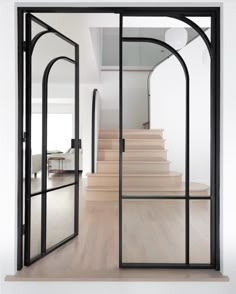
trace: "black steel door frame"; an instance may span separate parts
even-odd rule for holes
[[[19,178],[18,205],[19,203],[18,212],[18,238],[21,238],[18,250],[18,261],[17,266],[19,270],[23,265],[23,259],[21,255],[23,250],[23,234],[24,236],[24,265],[28,266],[40,259],[72,239],[78,235],[79,221],[79,152],[80,145],[79,136],[79,45],[47,24],[30,13],[26,13],[24,22],[22,14],[18,20],[22,28],[25,21],[25,39],[19,47],[18,53],[20,66],[18,67],[19,81],[19,90],[21,99],[19,105],[19,139]],[[72,63],[74,67],[75,85],[74,99],[75,103],[74,111],[75,119],[75,129],[73,141],[73,148],[75,149],[74,164],[75,168],[74,173],[74,179],[72,183],[52,188],[47,188],[47,129],[48,107],[48,83],[50,72],[56,62],[61,61]],[[44,71],[42,82],[42,158],[41,160],[42,170],[41,191],[33,193],[31,191],[31,130],[32,98],[32,55],[36,44],[40,38],[47,34],[54,34],[59,38],[68,43],[74,47],[74,59],[64,56],[57,56],[48,63]],[[46,247],[47,233],[47,193],[65,188],[70,186],[74,186],[74,227],[73,234],[49,248]],[[41,249],[40,254],[35,257],[31,258],[31,199],[37,195],[41,195]],[[43,30],[32,38],[31,31],[32,23],[36,23],[41,26]],[[23,187],[23,145],[25,142],[25,198],[22,193]],[[23,218],[23,198],[25,201],[25,214]],[[25,115],[25,132],[23,129],[23,118]],[[20,37],[23,38],[22,31]],[[24,104],[25,106],[25,114],[24,111]]]
[[[24,14],[27,13],[115,13],[120,14],[120,50],[119,97],[119,135],[120,133],[119,142],[119,267],[150,267],[173,268],[212,268],[220,271],[220,172],[220,7],[157,7],[152,7],[17,7],[18,25],[18,185],[17,208],[17,269],[19,270],[23,267],[22,249],[24,228],[23,215],[23,187],[22,183],[23,175],[23,144],[24,140],[23,125],[24,82],[23,84],[24,66]],[[209,48],[212,54],[211,69],[211,190],[210,194],[211,206],[211,263],[206,265],[202,264],[185,264],[181,265],[169,264],[129,264],[125,265],[122,261],[122,163],[122,154],[124,150],[124,145],[122,125],[123,118],[122,75],[122,16],[163,16],[172,17],[187,22],[189,17],[197,16],[202,17],[206,16],[211,17],[211,40]],[[195,23],[188,23],[195,29],[198,29]]]
[[[220,164],[215,160],[218,147],[215,139],[215,135],[219,121],[217,99],[219,98],[216,93],[215,89],[217,82],[215,69],[218,68],[216,49],[217,47],[217,31],[217,23],[219,26],[219,21],[217,12],[209,12],[208,16],[211,17],[211,42],[202,29],[195,23],[188,18],[188,14],[182,13],[181,15],[173,13],[173,10],[170,14],[161,14],[154,12],[123,12],[120,16],[120,106],[120,140],[119,195],[119,210],[120,218],[119,226],[120,230],[119,243],[119,266],[125,268],[189,268],[200,269],[211,268],[220,269],[219,256],[219,226],[218,211],[219,205],[219,195],[216,186],[218,179],[216,173],[216,164]],[[165,48],[169,51],[177,58],[181,65],[185,74],[186,82],[186,104],[185,127],[185,194],[183,197],[175,196],[127,196],[123,194],[122,183],[122,177],[123,173],[122,166],[123,152],[125,152],[125,141],[123,137],[123,66],[122,62],[123,56],[123,42],[141,42],[157,44]],[[191,197],[189,189],[190,179],[190,148],[189,144],[190,132],[190,108],[189,85],[189,76],[188,69],[184,61],[176,50],[164,42],[156,39],[149,38],[123,37],[123,18],[127,16],[129,17],[156,16],[163,16],[175,18],[190,25],[200,36],[204,41],[209,53],[211,61],[211,113],[211,148],[210,195],[209,197],[199,196]],[[122,237],[122,205],[124,199],[135,200],[155,199],[164,200],[168,199],[177,200],[185,200],[185,263],[144,263],[134,262],[130,263],[122,261],[122,246],[123,242]],[[190,263],[190,200],[200,200],[198,199],[209,201],[211,209],[210,214],[210,263],[205,264],[201,263],[197,264]]]

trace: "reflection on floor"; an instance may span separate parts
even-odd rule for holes
[[[25,267],[13,277],[8,277],[9,280],[24,279],[44,279],[108,280],[226,280],[220,273],[213,270],[151,270],[119,269],[118,262],[118,203],[114,201],[98,202],[86,201],[86,184],[83,179],[80,183],[80,215],[79,236],[63,246],[29,267]],[[126,200],[123,205],[123,262],[184,262],[185,233],[184,202],[180,200],[144,200]],[[194,200],[191,206],[191,225],[190,234],[191,262],[209,262],[209,202]],[[55,193],[49,203],[48,221],[48,246],[53,245],[64,236],[67,231],[71,231],[73,216],[73,196],[70,203],[71,190],[62,190],[59,194]],[[35,224],[40,222],[40,218],[39,201],[34,207],[34,236],[40,236],[40,227]],[[39,249],[40,239],[32,238],[32,245],[35,255]],[[63,175],[53,177],[57,186],[59,178],[63,181]]]

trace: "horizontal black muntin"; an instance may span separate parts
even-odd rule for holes
[[[29,264],[26,265],[29,266],[36,262],[44,257],[57,249],[68,242],[73,239],[77,236],[79,235],[77,234],[73,234],[71,235],[48,249],[47,249],[46,253],[37,255],[38,256],[34,257],[31,259]]]
[[[66,6],[62,7],[42,7],[18,6],[17,9],[22,12],[39,13],[120,13],[126,16],[166,16],[174,14],[175,15],[177,14],[183,16],[184,15],[191,17],[197,16],[208,17],[212,16],[220,7],[219,6],[203,7],[205,6],[185,7],[160,7],[156,6],[144,7],[139,6],[139,7],[126,6],[126,7],[122,6],[112,7],[107,6],[101,7],[94,6],[92,7],[70,7]]]
[[[78,184],[80,183],[78,182],[75,182],[67,184],[52,188],[44,190],[45,191],[41,191],[33,193],[30,195],[32,197],[40,195],[46,193],[61,189],[71,186]]]
[[[207,264],[203,263],[204,264],[198,263],[200,264],[192,263],[187,264],[185,263],[137,263],[133,263],[123,262],[120,266],[120,268],[129,268],[138,269],[142,268],[163,269],[214,269],[215,267],[215,265],[206,263]]]
[[[201,196],[188,196],[190,197],[184,196],[144,196],[146,195],[138,196],[127,196],[123,195],[121,198],[125,200],[134,200],[132,199],[139,200],[150,200],[154,199],[167,200],[189,200],[210,200],[213,198],[210,196],[205,196],[207,197]]]

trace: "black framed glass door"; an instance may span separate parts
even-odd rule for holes
[[[25,93],[25,241],[25,248],[24,259],[27,266],[48,254],[78,235],[79,197],[79,151],[81,143],[79,139],[79,45],[30,13],[26,13],[25,18]],[[58,91],[66,91],[67,105],[68,111],[55,109],[60,107],[61,103]],[[64,87],[64,78],[71,87]]]
[[[85,13],[92,12],[112,12],[120,14],[120,101],[120,109],[119,144],[120,148],[119,155],[119,267],[160,267],[193,268],[211,268],[220,269],[220,242],[219,229],[220,209],[219,194],[220,172],[220,84],[220,7],[214,7],[139,7],[133,8],[129,7],[79,8],[57,8],[53,7],[53,12],[68,12],[72,13],[81,12]],[[191,241],[190,223],[200,216],[193,211],[201,204],[202,199],[192,199],[191,190],[189,186],[191,177],[191,154],[192,154],[190,145],[189,180],[185,184],[181,191],[180,199],[176,200],[179,204],[179,210],[185,215],[181,219],[179,225],[184,226],[184,234],[182,228],[180,231],[181,243],[184,243],[181,258],[178,262],[173,263],[166,260],[162,263],[158,260],[151,259],[147,260],[130,259],[130,255],[125,259],[123,255],[124,249],[124,215],[125,209],[122,204],[129,200],[132,206],[135,201],[137,196],[148,196],[148,195],[127,194],[123,186],[124,182],[123,177],[123,164],[128,148],[128,144],[124,141],[123,122],[124,93],[123,92],[123,37],[137,37],[137,35],[123,35],[123,17],[170,17],[173,19],[177,19],[191,26],[201,37],[209,51],[211,60],[210,65],[210,118],[206,126],[210,128],[210,142],[208,145],[210,148],[210,176],[209,193],[204,201],[209,203],[206,209],[207,213],[201,224],[203,228],[208,221],[210,225],[210,261],[198,263],[190,259],[187,248]],[[18,172],[19,177],[18,184],[18,269],[22,269],[22,236],[26,230],[25,240],[29,243],[26,244],[26,259],[25,264],[29,264],[46,254],[40,250],[38,256],[30,256],[30,248],[31,242],[30,238],[31,214],[30,216],[31,199],[30,194],[31,184],[28,183],[27,199],[25,204],[26,212],[26,221],[24,230],[22,214],[23,209],[22,200],[22,178],[23,174],[22,169],[23,141],[31,142],[30,133],[23,135],[23,129],[22,117],[20,114],[18,118],[19,126],[19,134],[18,139],[19,143],[18,154],[19,163]],[[23,33],[24,15],[28,12],[34,13],[41,12],[50,13],[52,8],[41,7],[39,8],[20,8],[18,10],[18,74],[19,84],[18,88],[19,98],[19,114],[23,113],[23,92],[24,92],[22,79],[24,75],[23,68],[23,55],[26,48],[25,37]],[[161,209],[161,205],[166,203],[167,200],[173,201],[164,195],[155,194],[159,199],[150,198],[154,205],[155,213],[168,212],[165,208]],[[207,39],[205,32],[206,27],[200,32],[197,18],[210,17],[210,32]],[[30,56],[28,51],[27,56],[28,67],[27,84],[31,86],[31,75]],[[29,171],[31,155],[29,144],[28,147],[28,169],[25,171],[29,179]],[[54,30],[49,26],[42,22],[41,23],[46,30],[48,29],[60,36],[69,39]],[[28,100],[27,111],[31,112],[30,105],[31,90],[27,89]],[[133,221],[140,221],[140,213],[135,215],[133,211]],[[185,125],[181,127],[182,134],[186,134],[185,127],[190,126],[185,121]],[[180,157],[182,165],[185,169],[186,165],[185,159]],[[200,110],[197,114],[199,120],[203,117]],[[156,108],[150,107],[149,111],[162,109],[161,107]],[[151,224],[154,229],[158,223],[156,221]],[[204,167],[204,161],[200,158],[199,163]],[[157,231],[153,230],[153,236],[158,237]],[[152,242],[152,236],[149,236],[148,241]],[[201,133],[197,127],[197,131],[200,137]],[[141,210],[146,208],[144,206],[140,205]],[[28,48],[30,45],[28,32]],[[190,102],[191,100],[191,84],[190,86]],[[186,154],[186,146],[182,149]],[[131,200],[126,197],[135,196]],[[134,236],[138,242],[142,240]],[[150,37],[145,34],[140,37]],[[30,122],[27,122],[29,132]],[[194,144],[201,146],[198,141]],[[137,254],[137,245],[134,248]],[[80,137],[75,135],[76,140]],[[188,209],[189,215],[185,214]],[[75,224],[75,235],[77,234]],[[181,176],[185,176],[185,171]],[[143,201],[149,200],[147,197]],[[132,212],[128,207],[128,212]],[[173,248],[178,244],[173,244]],[[171,230],[175,227],[170,226]],[[183,142],[186,140],[179,140]]]
[[[216,90],[218,85],[217,68],[219,69],[219,15],[217,9],[203,11],[193,16],[187,10],[179,11],[158,11],[148,12],[134,11],[124,12],[120,17],[120,123],[119,127],[120,141],[119,182],[119,267],[196,268],[219,268],[219,245],[218,241],[219,205],[218,176],[217,175],[219,150],[216,146],[217,135],[219,94]],[[132,78],[128,72],[130,66],[148,73],[138,76],[136,87],[132,93],[129,85]],[[146,97],[139,97],[141,79],[148,81],[150,87]],[[185,45],[179,48],[177,44],[182,33],[187,35]],[[131,121],[134,116],[141,117],[143,121]],[[172,35],[173,43],[168,42],[168,34]],[[142,123],[149,125],[148,129],[144,130]],[[159,32],[165,30],[165,39]],[[130,161],[132,152],[136,161]],[[200,86],[203,90],[201,94],[197,91]],[[199,93],[203,99],[199,98]]]

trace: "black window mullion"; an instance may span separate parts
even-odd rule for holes
[[[42,174],[41,187],[41,191],[46,191],[47,189],[47,142],[48,120],[48,76],[49,72],[46,67],[43,75],[42,86]],[[47,192],[43,192],[41,197],[41,254],[45,254],[46,252],[46,244],[47,214]]]
[[[185,138],[186,142],[185,143],[185,194],[186,198],[185,203],[185,247],[185,252],[186,256],[185,257],[185,261],[188,266],[189,263],[190,249],[190,204],[189,199],[190,195],[189,191],[190,177],[190,145],[189,147],[190,141],[190,99],[189,95],[190,91],[190,86],[189,75],[186,75],[186,112],[185,133],[186,131]]]
[[[122,225],[122,206],[123,202],[122,200],[123,186],[122,188],[123,166],[123,40],[123,16],[124,15],[120,14],[119,23],[119,266],[122,267],[122,238],[123,234]]]
[[[25,247],[24,264],[29,266],[30,262],[31,244],[30,245],[31,229],[31,196],[30,198],[31,192],[31,118],[32,90],[31,85],[32,87],[32,70],[31,47],[31,18],[30,14],[26,14],[26,65],[25,69],[26,73],[25,91],[26,99],[26,118],[25,116],[26,122],[26,132],[25,163],[25,243],[24,245]]]
[[[75,168],[75,175],[74,182],[75,180],[74,195],[74,231],[75,235],[78,235],[79,227],[79,148],[81,147],[79,141],[79,113],[80,109],[79,102],[79,45],[75,45],[75,97],[75,107],[74,111],[75,119],[75,156],[74,160],[75,160],[74,164]]]

